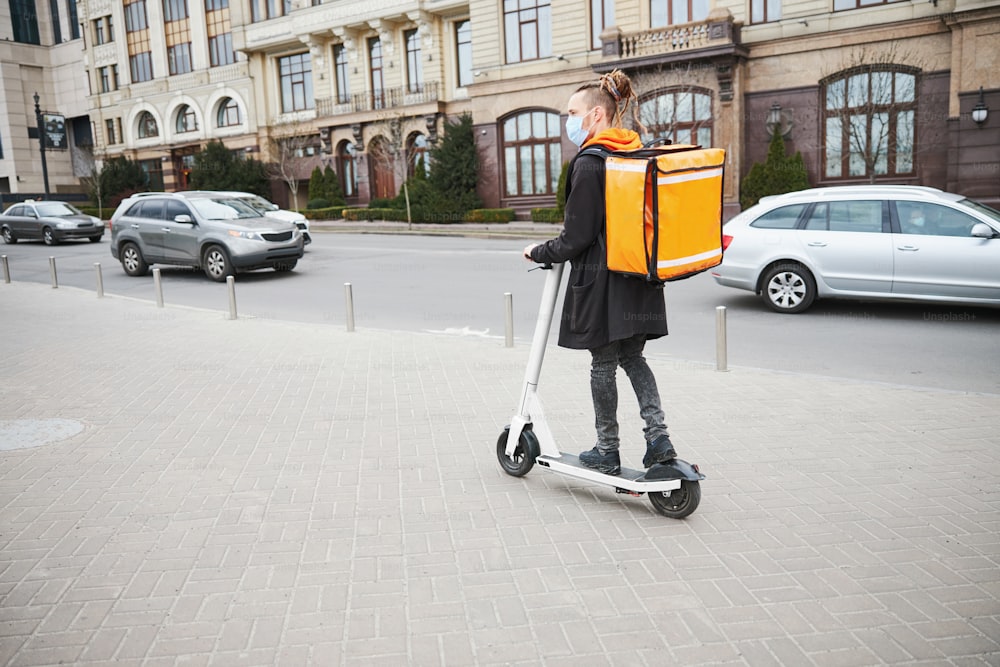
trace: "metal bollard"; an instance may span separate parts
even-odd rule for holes
[[[53,289],[58,288],[58,284],[56,264],[56,258],[50,255],[49,260],[51,281]]]
[[[104,298],[103,278],[102,273],[101,264],[98,262],[94,264],[96,272],[97,298]]]
[[[157,306],[161,308],[164,307],[160,269],[155,267],[153,270],[154,285],[154,289],[156,296]]]
[[[2,263],[3,274],[5,283],[10,284],[11,280],[8,259],[7,255],[2,255],[0,258],[0,263]]]
[[[353,296],[352,291],[352,284],[348,282],[345,286],[346,313],[347,319],[347,331],[352,332],[355,330]]]
[[[229,297],[229,320],[237,320],[237,311],[235,287],[235,280],[233,276],[227,276],[227,279],[226,279]]]
[[[716,341],[717,371],[727,371],[727,338],[726,309],[725,305],[716,307]]]
[[[505,347],[509,348],[514,346],[513,323],[513,308],[512,293],[506,292],[508,293],[504,293],[505,303]]]

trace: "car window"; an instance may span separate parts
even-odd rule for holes
[[[187,206],[182,202],[173,200],[167,200],[165,203],[165,219],[173,221],[177,215],[191,215],[191,213]]]
[[[799,217],[805,209],[806,204],[796,204],[777,208],[762,215],[752,222],[750,226],[758,228],[771,229],[794,229]]]
[[[68,204],[63,202],[49,202],[45,203],[37,204],[35,208],[40,217],[60,217],[80,214],[80,211]]]
[[[221,198],[219,199],[193,199],[190,203],[198,212],[203,217],[210,220],[224,220],[261,217],[259,213],[247,204],[235,198]]]
[[[812,230],[847,232],[858,232],[881,233],[883,229],[882,218],[882,202],[877,200],[867,200],[863,201],[843,201],[820,203],[815,206],[806,223],[805,229]]]
[[[131,208],[128,215],[144,218],[153,219],[163,219],[163,200],[158,200],[144,199]]]
[[[955,202],[961,206],[966,207],[985,215],[997,222],[1000,222],[1000,212],[995,209],[980,202],[966,198]]]
[[[24,216],[24,207],[19,205],[15,205],[10,208],[6,213],[6,215],[15,216]]]
[[[908,234],[965,237],[970,236],[972,227],[979,221],[963,212],[941,205],[922,202],[904,201],[898,201],[896,204],[901,233]]]

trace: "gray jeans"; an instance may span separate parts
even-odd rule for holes
[[[619,364],[625,371],[637,396],[641,416],[645,422],[644,435],[647,442],[667,433],[656,380],[643,355],[643,351],[646,340],[645,335],[640,334],[630,338],[613,342],[603,347],[592,349],[591,386],[594,407],[598,449],[603,453],[619,449],[619,426],[617,418],[618,396],[616,374]]]

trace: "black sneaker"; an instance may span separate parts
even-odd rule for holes
[[[594,448],[579,455],[579,459],[586,467],[595,469],[603,473],[611,475],[619,475],[621,470],[620,457],[619,452],[616,450],[602,454],[596,446]]]
[[[643,460],[643,467],[648,468],[657,463],[665,463],[676,458],[676,452],[667,434],[656,437],[652,442],[647,443],[647,450]]]

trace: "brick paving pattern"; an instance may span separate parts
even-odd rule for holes
[[[704,665],[1000,665],[1000,397],[734,368],[726,372],[651,353],[678,452],[706,472],[701,507],[685,521],[663,518],[647,502],[536,468],[522,479],[505,476],[495,460],[495,441],[516,406],[528,347],[503,348],[502,341],[256,320],[227,321],[225,314],[13,282],[0,289],[0,665]],[[577,452],[593,445],[587,354],[552,347],[547,354],[540,390],[554,435],[565,451]],[[622,374],[623,465],[638,467],[644,450],[634,401]]]

